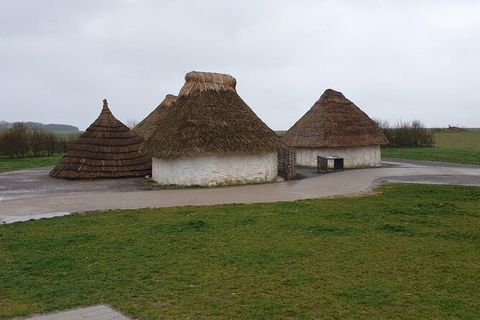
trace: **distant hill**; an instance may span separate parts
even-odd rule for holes
[[[37,122],[24,122],[27,127],[31,129],[42,129],[46,131],[57,132],[57,131],[66,132],[70,132],[74,133],[79,131],[79,128],[75,126],[63,124],[45,124]],[[0,130],[4,130],[10,128],[11,128],[14,123],[10,123],[6,121],[0,121]]]

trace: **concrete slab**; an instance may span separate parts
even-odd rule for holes
[[[120,320],[127,320],[131,319],[123,315],[117,311],[106,305],[97,305],[97,306],[78,308],[40,315],[36,315],[26,318],[16,318],[13,320],[109,320],[113,319]]]

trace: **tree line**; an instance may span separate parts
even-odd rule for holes
[[[70,132],[74,133],[79,131],[79,128],[75,126],[63,124],[45,124],[38,122],[23,122],[27,127],[29,129],[42,129],[46,131],[55,131]],[[11,123],[3,120],[0,120],[0,130],[4,130],[12,128],[12,127],[16,122]]]
[[[78,134],[73,134],[60,137],[53,132],[45,130],[41,128],[30,128],[26,123],[20,122],[12,124],[10,128],[0,131],[0,155],[15,158],[50,156],[56,153],[64,153],[71,149],[78,137]]]

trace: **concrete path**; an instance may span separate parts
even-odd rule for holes
[[[30,191],[19,194],[17,199],[0,200],[0,224],[78,212],[114,209],[129,209],[151,207],[170,207],[174,206],[272,202],[351,195],[367,191],[377,184],[393,182],[450,184],[480,186],[480,166],[469,166],[446,164],[422,161],[408,161],[397,159],[385,159],[383,168],[361,169],[317,175],[313,178],[279,183],[215,188],[159,190],[152,187],[145,187],[146,182],[118,180],[95,181],[89,186],[88,181],[67,181],[48,178],[43,172],[40,176],[51,184],[64,183],[83,186],[80,190],[65,192],[61,190],[35,193]],[[5,183],[13,173],[0,174],[0,197],[8,198],[4,195]],[[110,185],[112,189],[97,187],[102,183]],[[14,175],[20,180],[23,172],[18,170]],[[27,170],[29,174],[33,170]]]
[[[91,306],[93,307],[80,308],[47,314],[42,315],[38,315],[26,318],[17,318],[13,320],[21,320],[19,319],[28,320],[110,320],[114,319],[123,320],[129,320],[129,318],[112,309],[113,308],[104,305]]]

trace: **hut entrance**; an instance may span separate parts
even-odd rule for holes
[[[296,157],[296,151],[292,148],[293,149],[282,150],[278,152],[278,175],[282,177],[286,180],[293,180],[296,175],[297,168]]]

